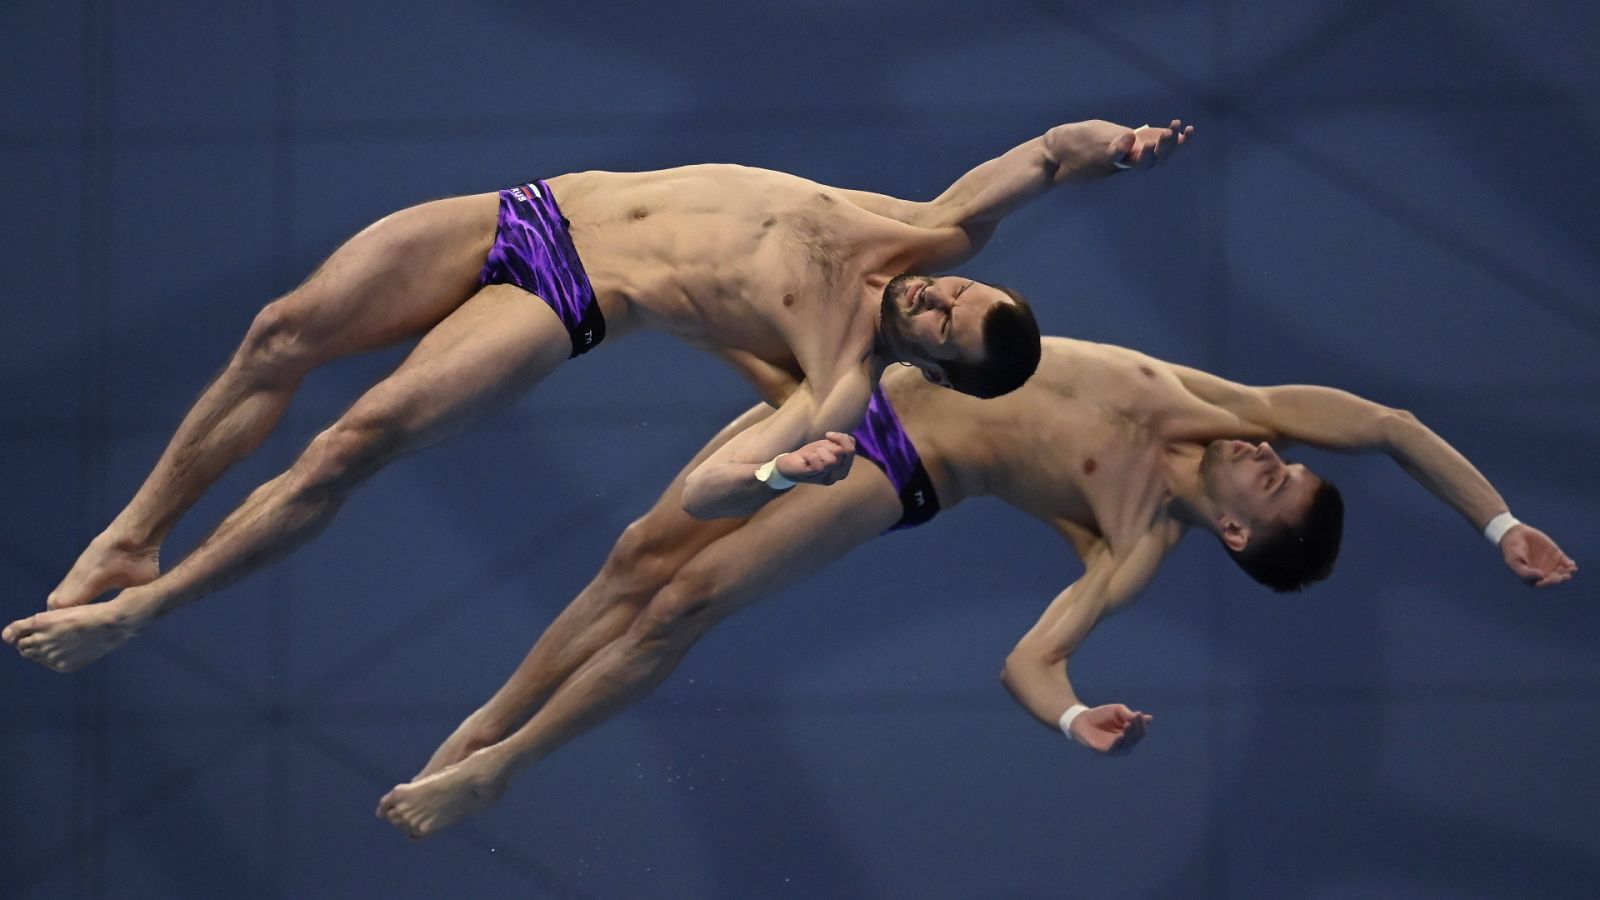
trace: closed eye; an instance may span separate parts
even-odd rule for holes
[[[1281,493],[1286,486],[1289,479],[1289,473],[1286,466],[1271,493],[1277,494]]]

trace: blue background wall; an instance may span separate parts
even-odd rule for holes
[[[0,655],[0,864],[6,894],[30,897],[335,896],[1563,897],[1600,893],[1600,621],[1591,572],[1549,594],[1524,590],[1472,530],[1381,458],[1312,458],[1343,484],[1350,510],[1343,563],[1329,584],[1287,600],[1258,590],[1201,539],[1182,549],[1138,606],[1099,629],[1073,664],[1083,695],[1152,710],[1157,724],[1132,757],[1100,760],[1039,728],[1010,702],[995,678],[1005,652],[1078,568],[1057,537],[994,501],[971,502],[926,528],[872,544],[826,574],[726,623],[651,700],[528,772],[493,812],[420,846],[406,843],[370,811],[504,675],[691,451],[751,398],[720,366],[664,338],[645,335],[568,366],[505,416],[383,472],[321,540],[287,563],[171,619],[97,666],[69,677]],[[830,183],[927,199],[968,167],[1064,120],[1195,121],[1200,141],[1171,167],[1049,197],[1011,220],[971,270],[1033,294],[1046,331],[1126,344],[1249,382],[1329,382],[1414,411],[1481,465],[1523,518],[1548,530],[1581,564],[1600,565],[1594,469],[1600,402],[1598,6],[1489,2],[760,3],[646,4],[121,2],[0,5],[0,280],[6,294],[0,352],[0,596],[6,621],[36,609],[79,550],[131,494],[199,387],[222,364],[255,312],[365,222],[409,203],[584,168],[640,169],[719,159],[780,168]],[[166,549],[172,560],[396,359],[398,351],[333,365],[310,380],[277,436],[197,508]]]

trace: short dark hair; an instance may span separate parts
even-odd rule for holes
[[[1243,550],[1228,550],[1232,559],[1254,579],[1280,593],[1299,591],[1331,574],[1340,549],[1344,515],[1342,495],[1332,483],[1324,479],[1314,493],[1311,503],[1300,522],[1270,527],[1265,534],[1254,535]]]
[[[1010,392],[1023,385],[1036,369],[1041,358],[1041,340],[1038,326],[1027,302],[1013,290],[997,285],[991,285],[1006,294],[1014,302],[996,304],[985,317],[983,324],[984,346],[984,360],[975,364],[953,361],[941,361],[940,365],[953,388],[963,393],[983,398],[994,398]]]

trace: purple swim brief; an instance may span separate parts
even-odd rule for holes
[[[503,283],[513,285],[542,299],[557,313],[572,339],[571,359],[592,349],[604,339],[605,325],[597,300],[569,234],[570,223],[563,217],[547,184],[540,180],[500,191],[497,234],[479,278],[479,286]]]
[[[880,386],[873,391],[862,424],[852,433],[857,443],[857,455],[874,463],[886,474],[899,495],[903,511],[902,516],[887,532],[913,527],[931,520],[940,509],[933,484],[925,469],[919,456]]]

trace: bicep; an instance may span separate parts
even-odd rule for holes
[[[932,206],[928,202],[912,201],[872,192],[847,189],[838,189],[840,193],[853,204],[873,214],[896,220],[909,225],[922,226]]]
[[[1174,365],[1174,370],[1187,390],[1195,396],[1236,416],[1244,422],[1267,429],[1289,440],[1328,450],[1365,450],[1381,445],[1386,439],[1388,422],[1401,414],[1397,411],[1340,389],[1315,385],[1282,385],[1261,387],[1238,384],[1200,370]]]
[[[1167,543],[1158,535],[1152,534],[1141,540],[1126,555],[1118,556],[1103,544],[1088,553],[1088,563],[1084,575],[1056,597],[1038,621],[1019,643],[1019,647],[1030,647],[1053,662],[1071,655],[1100,620],[1130,603],[1148,585],[1167,549]]]
[[[976,255],[987,243],[994,233],[996,222],[961,221],[958,214],[952,213],[948,203],[910,201],[868,192],[844,190],[843,194],[856,206],[889,221],[896,243],[907,248],[908,257],[897,261],[900,266],[910,271],[933,271],[958,266]]]
[[[1175,364],[1170,367],[1187,391],[1199,399],[1232,413],[1247,421],[1260,422],[1267,408],[1267,399],[1262,389],[1230,381],[1205,371]]]
[[[1269,414],[1269,425],[1277,432],[1291,439],[1323,449],[1338,451],[1360,451],[1380,448],[1388,442],[1390,424],[1405,415],[1401,412],[1339,389],[1312,385],[1285,385],[1258,389],[1264,397]]]

